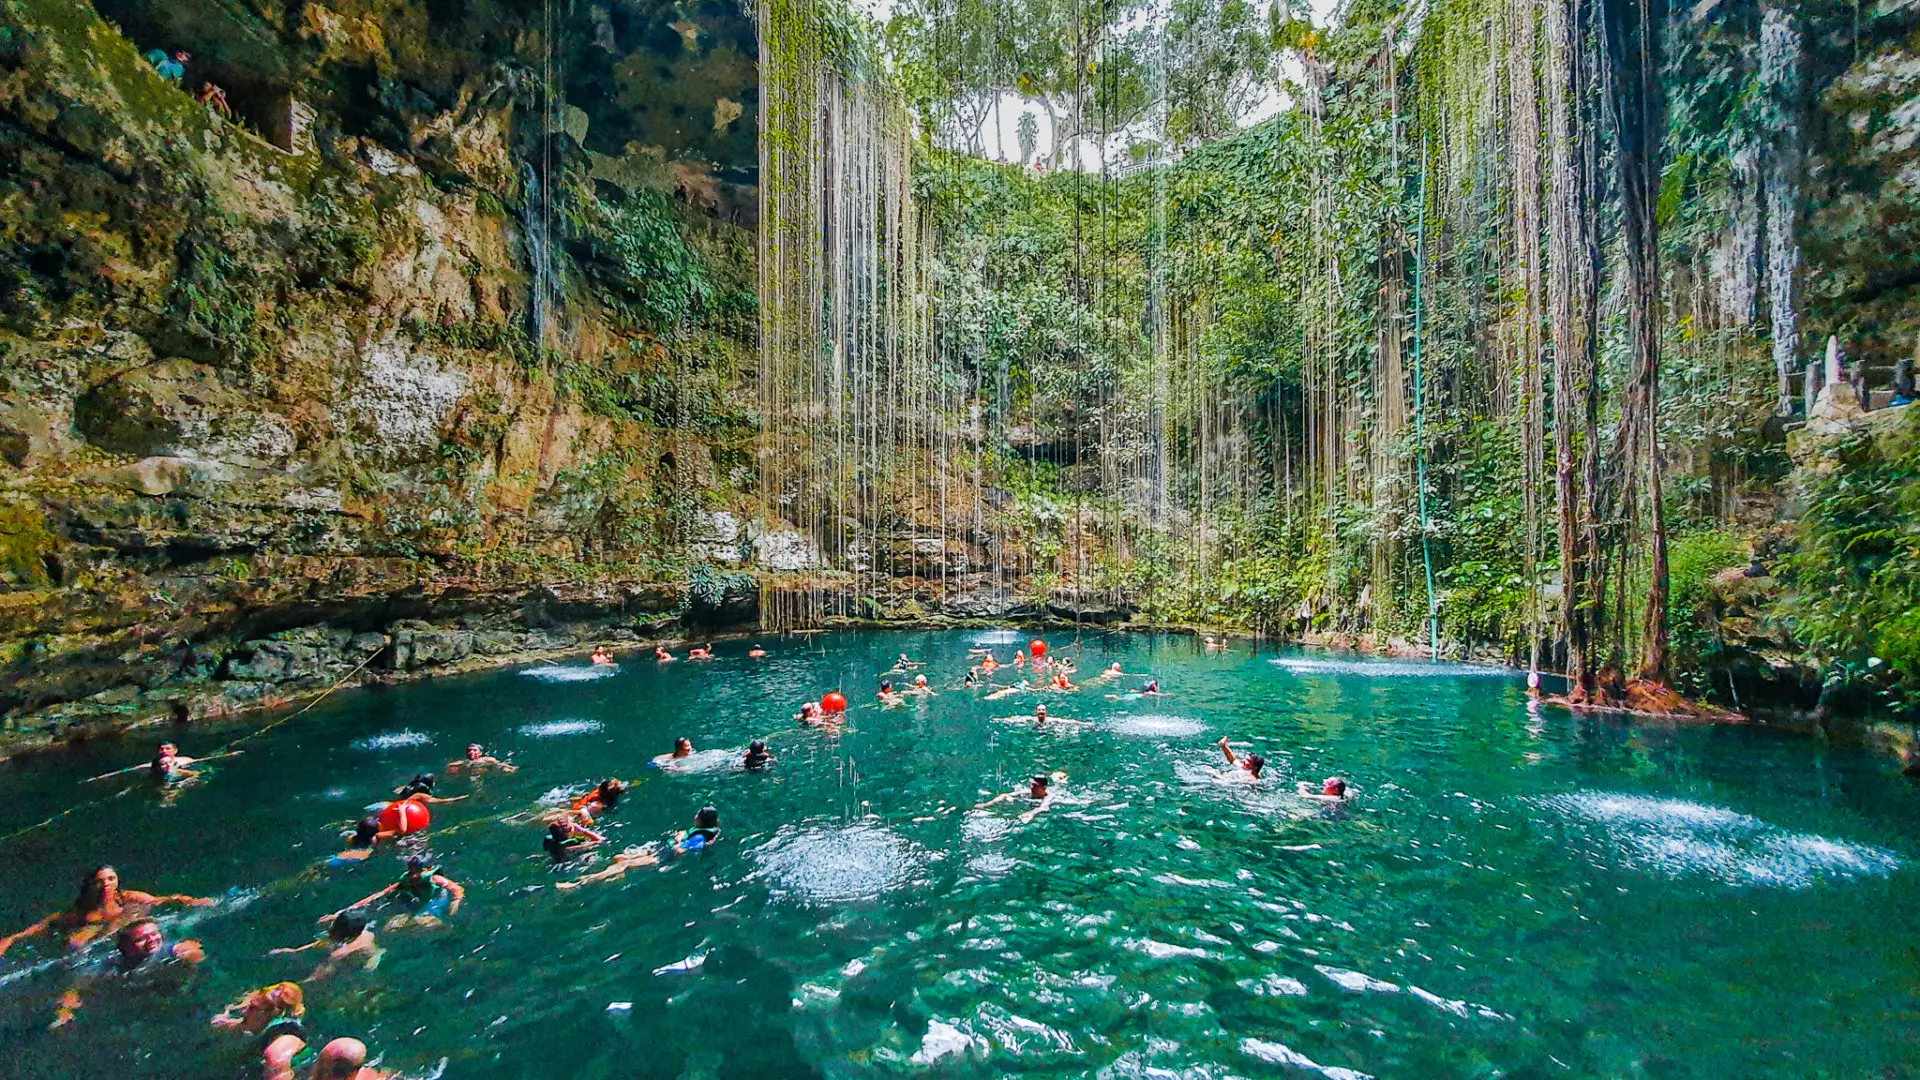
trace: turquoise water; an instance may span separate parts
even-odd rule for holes
[[[119,994],[100,986],[70,1029],[43,1030],[68,975],[47,942],[17,946],[0,963],[0,1073],[28,1078],[231,1076],[244,1055],[206,1019],[246,988],[309,973],[314,957],[266,957],[267,948],[309,941],[315,919],[397,876],[396,860],[318,870],[342,824],[418,770],[438,769],[474,740],[520,764],[516,774],[442,779],[433,827],[420,843],[469,894],[447,930],[386,933],[381,966],[309,985],[310,1029],[363,1038],[406,1074],[457,1077],[776,1077],[896,1075],[1078,1077],[1879,1077],[1919,1071],[1920,794],[1877,758],[1752,729],[1662,726],[1531,711],[1506,673],[1290,654],[1204,654],[1189,639],[1088,635],[1079,646],[1082,679],[1114,660],[1163,680],[1162,699],[1110,700],[1099,686],[1045,698],[1051,712],[1087,725],[1044,730],[996,719],[1030,711],[1032,697],[987,703],[952,688],[973,632],[834,635],[768,643],[774,655],[752,662],[732,643],[710,664],[627,657],[605,678],[577,663],[343,694],[245,744],[247,753],[165,800],[142,783],[76,781],[148,754],[150,735],[15,761],[0,771],[0,819],[10,830],[105,790],[126,790],[0,848],[0,919],[8,932],[69,901],[84,870],[111,861],[131,888],[224,897],[187,920],[209,960],[182,990]],[[654,842],[713,803],[725,830],[714,850],[569,892],[556,891],[537,825],[505,821],[611,773],[640,780],[608,822],[614,846]],[[856,708],[837,737],[790,722],[798,701],[839,685],[861,706],[899,651],[927,661],[940,696],[899,709]],[[666,775],[643,765],[679,735],[730,752],[763,735],[779,761],[764,775],[730,768]],[[1053,809],[1029,824],[973,805],[1043,769],[1069,776]],[[1267,783],[1221,782],[1213,773],[1222,734],[1269,758]],[[1358,796],[1338,810],[1294,797],[1292,780],[1349,776]],[[183,753],[201,754],[245,729],[176,731]]]

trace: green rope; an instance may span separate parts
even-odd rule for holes
[[[1415,397],[1416,457],[1417,496],[1421,531],[1421,544],[1429,611],[1428,627],[1431,658],[1438,660],[1437,605],[1431,556],[1425,468],[1424,413],[1424,389],[1422,358],[1424,300],[1424,243],[1428,176],[1427,141],[1423,134],[1417,221],[1413,345]]]

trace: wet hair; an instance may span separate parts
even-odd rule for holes
[[[247,994],[244,1000],[246,1007],[261,1006],[273,1009],[277,1015],[298,1018],[305,1015],[304,993],[299,984],[291,981],[285,981],[256,989]]]
[[[692,745],[689,739],[684,737],[680,737],[675,740],[675,749],[677,750],[684,746],[690,752],[693,750]]]
[[[379,818],[370,816],[362,819],[356,823],[350,844],[355,847],[372,846],[376,841],[380,827]]]
[[[756,739],[750,742],[749,747],[749,753],[758,754],[765,753],[766,748],[764,740]]]
[[[350,909],[336,914],[329,927],[329,937],[335,941],[348,941],[357,937],[368,927],[369,919],[365,913],[358,910]]]
[[[626,790],[626,785],[621,781],[615,778],[609,778],[602,781],[596,789],[596,797],[607,808],[613,808]]]
[[[150,926],[158,928],[158,924],[154,919],[142,917],[120,928],[114,935],[115,945],[123,949],[132,942],[135,936],[142,928]]]
[[[1043,787],[1049,786],[1051,782],[1051,778],[1046,774],[1037,774],[1032,777],[1031,782],[1035,785]]]
[[[1329,777],[1323,783],[1323,793],[1344,797],[1347,790],[1347,783],[1342,777]]]
[[[88,872],[84,877],[74,904],[75,911],[90,912],[103,906],[105,901],[105,890],[97,883],[102,872],[115,870],[110,864],[101,864]]]
[[[881,693],[886,693],[891,692],[892,687],[890,681],[883,681],[880,685],[879,689]]]
[[[406,864],[407,872],[411,873],[416,872],[423,872],[430,868],[430,864],[426,858],[418,855],[408,857]]]
[[[564,841],[571,837],[571,831],[568,825],[563,822],[556,821],[549,824],[548,832],[549,838],[555,841]]]
[[[435,784],[435,776],[431,773],[417,773],[402,789],[403,796],[414,794],[431,792]]]
[[[717,829],[719,825],[719,815],[717,809],[711,805],[707,805],[698,810],[695,817],[695,828]]]
[[[1247,769],[1254,777],[1258,778],[1266,762],[1263,756],[1256,754],[1249,754],[1245,759]]]

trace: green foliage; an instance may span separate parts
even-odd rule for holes
[[[666,195],[649,191],[619,191],[604,199],[588,181],[576,177],[569,183],[564,204],[565,219],[572,235],[581,241],[579,254],[584,268],[604,286],[641,328],[676,336],[706,313],[716,297],[706,261],[687,242],[676,209]]]
[[[1898,427],[1880,436],[1857,435],[1828,448],[1806,492],[1806,509],[1796,528],[1797,550],[1789,561],[1790,611],[1795,633],[1832,680],[1875,690],[1888,706],[1908,712],[1920,698],[1920,538],[1920,410],[1909,408],[1899,415]]]
[[[1751,557],[1749,540],[1732,530],[1713,530],[1674,537],[1669,548],[1670,613],[1674,679],[1678,689],[1689,694],[1704,694],[1714,689],[1707,677],[1725,644],[1715,632],[1712,581],[1723,570],[1747,565]]]

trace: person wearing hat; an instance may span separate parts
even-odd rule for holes
[[[367,907],[377,901],[387,901],[402,908],[386,925],[387,930],[409,927],[437,927],[456,914],[464,898],[464,888],[456,882],[440,874],[426,858],[416,855],[407,859],[407,871],[401,879],[347,907],[322,917],[318,922],[327,923],[348,910]]]

